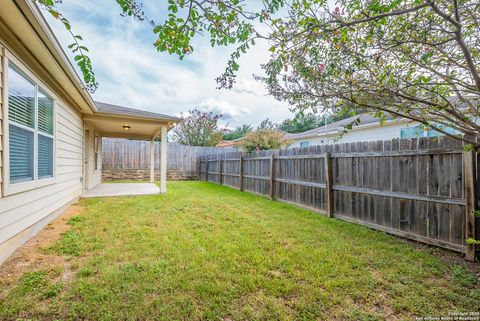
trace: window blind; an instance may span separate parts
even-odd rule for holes
[[[53,139],[39,134],[38,139],[38,177],[40,178],[53,177]]]
[[[31,81],[16,67],[10,64],[8,71],[8,107],[9,129],[9,175],[10,183],[17,183],[31,181],[44,178],[53,177],[54,149],[54,101],[44,91]]]
[[[9,96],[8,94],[9,106],[9,119],[17,123],[31,128],[35,128],[35,96],[36,88],[34,84],[32,83],[13,67],[11,65],[8,72],[9,78],[8,88]]]
[[[53,100],[49,97],[39,88],[38,97],[38,130],[44,133],[48,134],[53,135]]]
[[[29,181],[33,180],[34,172],[33,166],[34,146],[34,133],[16,126],[10,124],[9,129],[9,141],[10,179],[11,183]]]

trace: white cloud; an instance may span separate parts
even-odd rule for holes
[[[263,85],[253,79],[252,74],[261,74],[260,64],[267,60],[268,56],[265,44],[259,44],[241,58],[238,81],[233,90],[217,90],[215,78],[223,72],[231,52],[232,48],[211,48],[206,37],[195,42],[195,52],[181,61],[175,56],[157,52],[152,44],[155,40],[151,29],[147,23],[137,22],[130,18],[120,16],[120,10],[114,1],[102,1],[92,6],[88,1],[78,0],[71,0],[62,4],[58,7],[71,22],[74,32],[83,36],[85,45],[90,49],[90,54],[100,87],[94,95],[94,99],[101,101],[168,114],[179,114],[199,106],[205,110],[222,113],[231,125],[235,126],[246,123],[256,125],[263,119],[268,118],[278,121],[291,116],[287,104],[266,95]],[[47,19],[62,45],[65,49],[72,40],[61,23],[46,14]],[[145,8],[156,7],[154,2],[145,0]],[[146,11],[150,18],[155,19],[154,11]]]
[[[242,93],[246,93],[258,96],[262,96],[267,95],[267,91],[262,83],[253,79],[247,79],[243,78],[236,82],[234,89],[233,87],[234,92]]]
[[[222,118],[226,120],[230,120],[235,118],[241,115],[251,115],[251,111],[246,108],[242,107],[238,107],[232,104],[227,101],[221,101],[214,99],[207,99],[199,104],[199,110],[205,111],[212,112],[216,114],[222,114],[223,116]]]

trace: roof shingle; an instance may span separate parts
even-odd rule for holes
[[[133,108],[115,105],[101,102],[95,101],[96,106],[98,110],[98,113],[105,114],[123,116],[129,116],[145,118],[178,122],[182,120],[177,117],[172,116],[158,113],[150,112]]]

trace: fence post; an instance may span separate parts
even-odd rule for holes
[[[476,154],[475,150],[463,152],[464,180],[465,206],[465,212],[466,216],[465,225],[465,236],[467,240],[475,240],[476,234],[475,230],[476,218],[475,212],[477,208],[476,193],[476,177],[477,173]],[[476,245],[473,241],[471,244],[466,243],[466,260],[474,262],[476,258]]]
[[[273,151],[270,160],[270,177],[269,186],[270,198],[273,199],[274,199],[274,183],[275,159],[275,158]]]
[[[207,155],[205,158],[206,163],[205,166],[206,170],[205,179],[205,181],[208,182],[208,175],[209,159]]]
[[[239,165],[239,187],[240,191],[243,191],[243,155],[240,156]]]
[[[333,201],[332,182],[333,180],[332,175],[331,160],[331,156],[329,152],[324,153],[325,169],[325,178],[326,186],[325,190],[326,206],[326,210],[327,216],[331,218],[332,217],[334,216],[333,209]]]
[[[223,178],[222,174],[223,168],[223,162],[221,158],[219,158],[218,168],[219,170],[219,184],[222,185],[223,185]]]
[[[201,161],[202,163],[201,157],[198,157],[197,160],[197,170],[198,180],[201,180]]]

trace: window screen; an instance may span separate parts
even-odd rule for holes
[[[9,136],[9,171],[10,183],[14,184],[22,182],[32,181],[44,178],[53,177],[54,149],[54,101],[40,88],[26,76],[16,67],[10,64],[8,71],[8,104]]]

